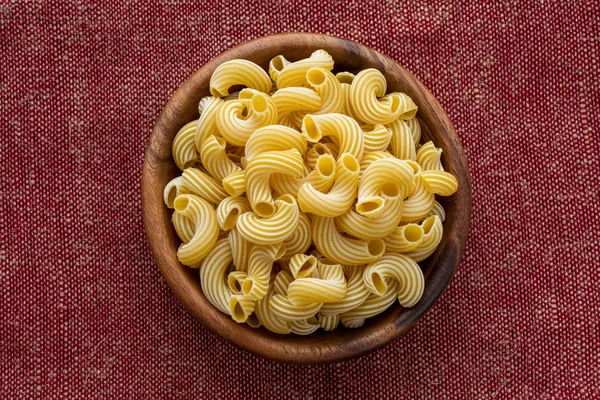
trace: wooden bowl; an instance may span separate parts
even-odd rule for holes
[[[175,93],[162,112],[155,126],[146,153],[141,184],[143,220],[149,244],[158,266],[167,283],[181,302],[202,325],[242,349],[273,360],[303,364],[320,364],[338,362],[363,355],[385,346],[406,332],[433,304],[446,288],[459,264],[466,244],[470,224],[471,194],[468,166],[461,144],[445,111],[424,85],[415,77],[391,59],[369,48],[351,41],[325,35],[301,33],[290,33],[259,38],[242,44],[221,54],[196,71]],[[367,68],[376,68],[384,73],[388,83],[388,91],[402,91],[411,96],[419,107],[418,115],[424,140],[433,140],[436,146],[443,148],[442,159],[445,168],[457,177],[459,184],[457,193],[442,200],[447,212],[443,238],[436,252],[421,264],[426,278],[426,286],[422,299],[412,309],[405,309],[397,303],[379,316],[368,320],[363,327],[356,329],[339,328],[332,332],[319,331],[307,336],[273,334],[263,328],[256,329],[235,322],[228,316],[221,313],[207,301],[201,289],[198,270],[181,265],[175,256],[180,242],[171,223],[171,211],[163,204],[163,190],[168,181],[181,173],[176,166],[171,155],[171,144],[178,130],[185,124],[198,117],[198,102],[204,96],[209,95],[209,79],[216,67],[226,61],[239,58],[250,60],[267,69],[269,61],[275,56],[281,54],[292,61],[307,57],[316,49],[325,49],[335,59],[335,71],[357,71]]]

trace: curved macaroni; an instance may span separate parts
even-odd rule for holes
[[[174,206],[173,204],[176,197],[182,194],[186,194],[190,192],[186,185],[183,176],[178,176],[167,183],[163,192],[163,199],[167,207],[172,209]]]
[[[246,164],[250,162],[257,156],[263,153],[275,151],[282,151],[295,149],[301,154],[306,153],[307,145],[306,139],[296,130],[283,126],[273,125],[257,129],[251,136],[246,144],[245,153]]]
[[[256,303],[254,312],[261,324],[268,330],[275,333],[284,334],[289,334],[292,330],[292,322],[287,320],[282,319],[270,311],[269,305],[274,295],[286,293],[289,282],[293,279],[288,271],[280,271],[276,276],[273,284],[269,288],[266,295]]]
[[[392,132],[384,126],[380,124],[376,124],[378,125],[368,127],[372,129],[363,132],[364,142],[364,153],[369,153],[379,151],[385,151],[390,143],[392,136]]]
[[[215,307],[225,314],[230,315],[229,302],[231,296],[231,292],[226,284],[225,277],[231,261],[231,250],[226,239],[221,239],[216,244],[207,255],[200,266],[199,271],[201,287],[204,294],[208,301]]]
[[[413,307],[420,299],[424,291],[425,281],[422,271],[418,264],[410,258],[401,254],[393,253],[386,253],[380,260],[368,265],[364,272],[363,278],[367,289],[372,293],[378,296],[384,296],[388,290],[386,278],[392,278],[398,282],[398,289],[397,296],[400,304],[404,307]]]
[[[225,177],[222,181],[222,186],[225,191],[232,197],[236,197],[240,196],[246,192],[246,186],[245,175],[246,175],[244,170],[239,170],[232,173]]]
[[[327,154],[331,155],[333,158],[337,159],[339,152],[339,146],[333,143],[325,143],[320,142],[313,144],[311,148],[306,152],[304,157],[307,165],[312,169],[316,168],[317,162],[320,156]]]
[[[443,236],[443,226],[439,217],[437,215],[429,217],[422,222],[423,233],[423,240],[418,247],[413,250],[404,254],[417,262],[422,261],[429,257],[437,248]]]
[[[225,139],[212,135],[205,140],[200,152],[201,159],[203,164],[206,169],[212,176],[220,181],[232,173],[240,170],[241,168],[228,158],[226,151],[226,144]]]
[[[212,135],[217,135],[217,130],[216,119],[220,109],[223,105],[224,101],[218,97],[208,96],[201,99],[199,106],[200,118],[199,116],[195,139],[195,145],[199,154],[206,139]]]
[[[285,240],[291,235],[298,225],[299,217],[299,212],[296,200],[291,195],[285,195],[279,197],[275,202],[276,211],[271,218],[260,218],[257,214],[250,212],[241,215],[238,219],[236,226],[243,238],[255,244],[264,245],[274,244]]]
[[[340,316],[339,314],[328,316],[322,315],[322,313],[317,314],[317,318],[319,322],[320,327],[324,329],[326,331],[333,331],[339,325],[340,321]]]
[[[384,241],[386,245],[386,250],[389,252],[405,253],[416,249],[422,242],[424,237],[424,233],[421,225],[413,223],[397,226],[389,235],[384,238]]]
[[[442,196],[450,196],[456,192],[458,188],[458,182],[455,176],[445,171],[430,170],[426,170],[421,173],[421,176],[425,184],[429,191],[435,194]]]
[[[289,266],[289,270],[292,275],[295,279],[304,278],[312,276],[316,270],[317,266],[317,258],[311,255],[300,253],[295,255],[290,259]]]
[[[320,108],[313,114],[321,114],[338,113],[342,111],[344,100],[341,85],[337,78],[327,69],[317,67],[313,67],[308,70],[306,74],[306,80],[308,85],[314,89],[321,99]]]
[[[176,135],[173,141],[172,148],[172,156],[179,169],[183,170],[194,165],[198,159],[199,155],[195,145],[196,132],[198,124],[198,120],[194,120],[181,128]]]
[[[311,228],[310,220],[305,214],[300,212],[299,215],[298,224],[296,228],[288,238],[283,241],[286,248],[286,252],[281,258],[281,260],[289,260],[292,256],[306,252],[312,243]]]
[[[339,144],[339,153],[351,153],[359,162],[363,155],[364,143],[363,132],[358,123],[353,119],[342,114],[324,114],[320,115],[307,115],[302,122],[302,134],[309,142],[316,143],[324,136],[333,136]]]
[[[363,70],[356,75],[350,86],[350,101],[353,109],[359,120],[372,124],[387,124],[399,118],[402,111],[400,96],[395,95],[389,96],[385,96],[387,88],[387,84],[385,78],[381,72],[375,69],[371,68]]]
[[[354,210],[350,209],[345,213],[335,218],[336,227],[340,230],[360,239],[368,240],[373,239],[382,238],[386,236],[396,229],[402,217],[402,212],[403,200],[399,197],[395,197],[386,202],[384,210],[380,216],[376,218],[369,218],[358,213]]]
[[[234,265],[238,271],[246,272],[248,269],[248,265],[251,251],[253,244],[244,238],[236,227],[234,227],[229,231],[228,240],[231,248],[233,260]]]
[[[185,265],[196,268],[216,243],[219,232],[219,226],[217,220],[216,213],[212,205],[207,201],[198,196],[191,194],[179,195],[175,200],[174,205],[175,210],[182,215],[192,220],[196,229],[193,238],[187,243],[181,244],[177,252],[177,256],[180,262]]]
[[[341,265],[333,263],[328,264],[324,264],[327,260],[322,258],[319,263],[320,278],[314,278],[308,277],[296,279],[290,283],[287,294],[290,301],[294,306],[316,303],[321,303],[334,302],[342,300],[346,294],[347,289],[345,276]]]
[[[188,243],[194,236],[195,232],[195,228],[194,221],[174,210],[171,220],[173,224],[177,234],[183,243]]]
[[[442,149],[435,147],[433,143],[430,141],[421,146],[417,152],[416,156],[416,160],[421,166],[424,171],[431,170],[444,171],[443,164],[442,166],[441,159]]]
[[[224,231],[228,231],[234,227],[235,227],[238,217],[244,213],[250,211],[251,207],[247,199],[239,197],[228,197],[219,204],[217,208],[217,218],[220,228]]]
[[[392,154],[397,158],[403,160],[417,160],[415,144],[411,130],[405,121],[399,119],[393,121],[389,124],[387,126],[390,130],[392,134],[390,144]]]
[[[242,282],[242,294],[255,301],[259,300],[265,296],[268,290],[270,276],[274,262],[282,256],[285,251],[285,246],[281,243],[269,245],[254,245],[250,253],[249,265],[246,279]]]
[[[344,326],[350,328],[357,328],[363,326],[366,318],[370,318],[381,313],[391,306],[396,301],[399,285],[397,281],[387,277],[387,291],[383,296],[376,295],[371,293],[362,304],[348,312],[341,314],[341,321]]]
[[[259,91],[264,93],[268,93],[272,87],[270,76],[258,65],[248,60],[236,59],[225,62],[217,67],[213,73],[210,80],[210,91],[213,96],[220,97],[229,96],[229,87],[237,85],[242,85]]]
[[[355,266],[346,269],[349,274],[346,274],[347,282],[347,289],[345,297],[340,301],[329,303],[324,303],[319,313],[324,316],[339,316],[339,314],[345,313],[361,305],[369,297],[370,293],[367,289],[363,280],[363,274],[364,268],[362,267]]]
[[[196,168],[188,168],[183,171],[182,176],[185,186],[190,192],[195,194],[214,204],[218,204],[227,197],[227,193],[223,188],[218,180]]]
[[[303,86],[306,82],[306,74],[308,70],[314,67],[319,67],[331,71],[335,65],[333,59],[325,50],[317,50],[308,58],[304,59],[288,64],[280,70],[276,80],[277,86],[280,89],[292,86]]]
[[[435,200],[434,194],[429,191],[421,175],[417,175],[415,179],[416,184],[414,189],[412,192],[404,202],[401,222],[413,222],[421,219],[428,215],[433,207]]]

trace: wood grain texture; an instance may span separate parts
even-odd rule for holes
[[[436,301],[448,285],[462,258],[470,226],[471,210],[471,189],[467,162],[461,144],[449,119],[442,107],[421,82],[394,61],[369,48],[350,41],[330,36],[304,33],[290,33],[259,38],[237,46],[216,57],[193,74],[175,93],[161,114],[152,133],[145,157],[141,187],[143,218],[149,244],[157,264],[169,286],[182,303],[197,320],[210,330],[243,349],[273,360],[305,364],[317,364],[337,362],[366,354],[388,344],[406,332]],[[425,293],[417,305],[410,309],[404,309],[397,303],[381,315],[371,319],[360,329],[339,328],[332,332],[318,331],[308,336],[282,335],[236,323],[213,307],[205,298],[200,287],[198,271],[181,265],[175,257],[179,242],[170,219],[171,212],[163,203],[163,190],[168,181],[180,173],[171,157],[171,143],[180,128],[198,116],[197,106],[200,99],[209,94],[209,79],[216,67],[226,61],[238,58],[250,60],[267,69],[270,59],[281,53],[291,61],[307,57],[316,49],[326,49],[335,59],[335,72],[344,70],[354,72],[367,68],[376,68],[383,72],[388,82],[388,91],[402,91],[411,96],[419,107],[418,117],[422,127],[422,141],[433,140],[436,146],[443,148],[442,159],[445,168],[457,177],[459,184],[457,194],[442,200],[447,212],[442,241],[436,252],[421,264],[426,277]]]

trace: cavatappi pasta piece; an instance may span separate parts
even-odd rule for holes
[[[386,202],[384,210],[380,216],[376,218],[371,218],[361,215],[351,208],[344,214],[335,218],[336,227],[340,230],[360,239],[368,240],[385,237],[397,228],[402,216],[402,210],[403,200],[399,197],[395,197]]]
[[[254,312],[261,324],[268,330],[275,333],[284,334],[289,334],[292,330],[292,321],[282,319],[270,311],[269,305],[274,295],[279,294],[285,294],[287,291],[287,287],[293,278],[291,276],[288,271],[280,271],[276,276],[266,295],[256,303]]]
[[[251,207],[247,199],[240,197],[228,197],[219,204],[217,208],[217,218],[220,228],[224,231],[228,231],[234,227],[235,227],[238,217],[244,213],[250,211]]]
[[[433,193],[442,196],[450,196],[456,192],[458,188],[458,182],[454,175],[444,171],[432,170],[426,170],[421,173],[421,176],[428,190]]]
[[[278,124],[292,128],[296,128],[300,126],[297,121],[308,113],[313,113],[321,108],[321,98],[317,92],[309,88],[299,87],[289,87],[278,90],[273,94],[272,99],[276,106],[278,113]]]
[[[255,306],[255,302],[248,297],[243,295],[231,295],[229,302],[229,311],[231,316],[233,320],[239,323],[245,323],[249,317],[254,311]]]
[[[222,181],[222,186],[225,191],[232,197],[237,197],[242,195],[246,191],[245,170],[239,170],[232,173],[226,177]]]
[[[277,174],[271,175],[271,187],[279,194],[284,194],[288,193],[297,196],[302,185],[309,182],[315,190],[325,193],[329,191],[334,182],[336,175],[336,161],[330,154],[324,154],[319,159],[314,170],[310,172],[307,176],[297,179],[292,178],[288,176]]]
[[[339,316],[339,314],[345,313],[359,306],[368,298],[370,294],[365,285],[363,279],[363,275],[364,267],[356,266],[346,268],[347,289],[345,297],[338,302],[324,303],[320,311],[321,316]]]
[[[359,120],[372,124],[387,124],[399,118],[402,112],[401,103],[402,101],[400,97],[396,95],[388,97],[382,97],[386,95],[387,84],[385,78],[381,72],[375,69],[371,68],[363,70],[356,75],[350,86],[350,99],[352,108]]]
[[[342,111],[344,100],[340,82],[338,80],[329,70],[316,67],[308,69],[306,76],[307,84],[315,90],[321,99],[321,103],[320,108],[313,114],[321,114],[338,113]]]
[[[195,228],[194,221],[176,211],[174,211],[171,219],[177,234],[183,243],[188,243],[194,236],[195,232]]]
[[[271,60],[269,64],[269,74],[272,80],[276,82],[280,72],[287,66],[292,63],[287,60],[283,55],[278,55]]]
[[[320,312],[317,316],[317,320],[319,321],[320,327],[324,329],[326,331],[333,331],[338,326],[340,322],[340,318],[339,314],[328,316],[322,315]]]
[[[395,279],[388,278],[387,285],[387,292],[382,296],[376,295],[371,293],[365,301],[359,306],[341,315],[341,321],[344,326],[350,328],[357,328],[364,325],[365,319],[370,318],[381,313],[391,306],[396,301],[399,284]]]
[[[363,279],[368,290],[375,295],[382,296],[386,294],[388,289],[386,279],[388,277],[397,280],[399,285],[397,295],[400,304],[404,307],[413,307],[421,298],[424,290],[425,280],[421,269],[417,263],[410,258],[401,254],[395,253],[386,253],[381,259],[368,265],[364,272]]]
[[[298,224],[296,228],[288,238],[283,241],[286,247],[286,253],[280,258],[283,260],[288,260],[296,254],[305,253],[312,243],[311,226],[309,218],[304,213],[299,213]]]
[[[359,172],[359,165],[355,157],[351,154],[346,153],[341,155],[338,160],[334,184],[328,193],[322,193],[315,188],[309,183],[304,184],[300,189],[298,193],[298,201],[303,212],[309,212],[317,215],[335,217],[343,214],[351,207],[354,200],[358,184]]]
[[[363,126],[364,146],[364,153],[369,153],[378,151],[382,151],[386,150],[389,144],[392,137],[392,132],[384,126],[380,124],[373,126]],[[365,128],[369,128],[366,131]]]
[[[324,50],[316,50],[309,58],[303,59],[289,64],[279,71],[276,82],[279,89],[294,86],[302,86],[306,84],[306,74],[308,70],[314,67],[324,68],[328,71],[332,70],[334,66],[333,58]]]
[[[185,187],[191,192],[214,204],[218,204],[227,197],[227,193],[220,184],[218,180],[196,168],[188,168],[183,171],[182,176]]]
[[[201,99],[199,106],[200,118],[199,116],[195,139],[195,145],[199,154],[206,139],[213,135],[217,135],[217,130],[216,119],[220,109],[224,103],[222,99],[212,96],[208,96]]]
[[[210,203],[198,196],[191,194],[179,195],[175,200],[174,205],[175,210],[179,213],[193,221],[195,228],[195,233],[193,238],[187,243],[181,244],[177,253],[177,257],[182,264],[192,267],[197,268],[202,260],[208,253],[216,243],[219,231],[219,226],[217,220],[216,213],[213,207]]]
[[[418,247],[404,254],[417,262],[422,261],[429,257],[437,248],[443,236],[443,226],[439,216],[431,216],[423,221],[421,225],[424,233],[423,240]]]
[[[384,158],[375,161],[370,164],[363,173],[359,181],[356,207],[356,211],[360,214],[369,218],[376,218],[382,215],[385,208],[386,198],[405,197],[412,186],[414,179],[414,172],[412,167],[403,161],[393,158]]]
[[[434,205],[435,199],[434,194],[429,191],[421,175],[420,174],[415,177],[415,188],[405,201],[404,200],[401,222],[405,223],[417,221],[428,215]]]
[[[368,166],[374,161],[386,158],[393,158],[394,156],[390,153],[386,151],[378,151],[376,152],[366,153],[360,162],[360,174],[362,175]]]
[[[318,216],[314,216],[312,222],[312,233],[314,242],[318,250],[327,258],[341,264],[352,265],[365,264],[379,259],[385,253],[385,245],[382,239],[365,240],[349,238],[342,235],[335,227],[334,218]]]
[[[260,245],[254,245],[250,253],[249,266],[246,279],[242,282],[242,294],[255,301],[261,299],[266,295],[269,285],[269,281],[274,262],[284,254],[285,250],[285,246],[281,243],[262,246]]]
[[[266,93],[270,91],[272,86],[270,77],[259,65],[247,60],[238,59],[225,62],[217,67],[210,79],[210,91],[213,96],[222,97],[229,95],[229,87],[237,85],[241,85]]]
[[[316,303],[323,303],[334,302],[342,300],[346,294],[347,288],[344,272],[342,266],[323,258],[319,260],[319,266],[320,278],[313,278],[309,277],[301,278],[297,278],[289,284],[287,295],[289,299],[294,306]]]
[[[236,226],[243,238],[255,244],[266,245],[278,243],[287,239],[297,227],[299,219],[299,212],[296,200],[290,195],[285,195],[279,197],[275,202],[276,211],[271,218],[260,218],[257,214],[250,212],[241,215],[238,219]]]
[[[391,138],[390,145],[392,154],[397,158],[403,160],[416,160],[416,151],[412,133],[408,125],[405,121],[399,119],[393,121],[387,125],[391,132]]]
[[[314,315],[312,317],[302,320],[292,321],[292,333],[299,335],[308,335],[314,332],[319,329],[321,325]]]
[[[421,127],[419,121],[417,117],[412,118],[404,121],[408,126],[410,129],[413,138],[413,142],[416,144],[420,142],[421,134]]]
[[[435,147],[433,143],[430,141],[421,146],[418,151],[416,155],[416,160],[421,166],[424,171],[432,170],[439,171],[444,171],[443,164],[442,166],[441,159],[442,149]]]
[[[256,130],[250,137],[246,144],[245,153],[246,164],[250,162],[257,156],[263,153],[275,151],[281,151],[295,149],[301,154],[306,153],[307,145],[306,139],[296,130],[284,126],[272,125]]]
[[[202,162],[207,171],[215,178],[221,181],[226,177],[232,173],[240,170],[241,168],[228,158],[226,152],[226,143],[224,139],[213,135],[209,137],[205,140],[200,152]]]
[[[194,165],[198,159],[199,155],[195,145],[196,132],[198,124],[198,120],[195,120],[183,126],[178,132],[173,141],[172,148],[172,156],[179,169],[183,170]]]
[[[229,304],[229,300],[231,296],[231,292],[226,284],[225,278],[231,262],[231,251],[228,240],[224,239],[217,242],[204,259],[199,269],[200,281],[203,293],[209,302],[215,307],[225,314],[230,315]]]
[[[364,145],[363,132],[358,123],[353,119],[342,114],[325,114],[321,115],[308,115],[303,119],[302,126],[302,135],[310,142],[315,143],[321,140],[322,136],[333,136],[339,144],[339,154],[351,153],[359,162],[363,155]]]
[[[217,127],[219,132],[228,143],[237,146],[244,146],[253,132],[260,128],[277,123],[278,119],[278,113],[274,102],[267,94],[251,89],[244,89],[240,92],[238,100],[226,101],[217,115]]]
[[[398,226],[387,236],[383,238],[386,245],[386,250],[389,252],[405,253],[415,249],[422,243],[424,236],[423,228],[419,224],[413,223]]]
[[[339,152],[339,146],[335,144],[331,143],[323,143],[319,142],[314,144],[305,154],[305,160],[307,165],[312,169],[316,168],[316,164],[320,156],[327,154],[331,155],[333,158],[337,159]]]
[[[295,149],[281,151],[271,151],[257,155],[249,162],[246,171],[246,182],[247,196],[254,212],[260,216],[267,218],[273,215],[275,208],[271,192],[270,181],[270,176],[275,173],[286,175],[296,178],[300,177],[304,168],[303,161],[299,152]],[[296,202],[294,199],[294,206]]]
[[[248,270],[248,265],[251,251],[253,244],[244,238],[236,227],[234,227],[229,231],[228,240],[231,248],[233,260],[233,263],[237,270],[244,272]]]
[[[290,260],[289,265],[289,270],[292,275],[295,279],[304,278],[312,276],[317,267],[317,258],[311,255],[299,253],[294,255]]]
[[[165,203],[168,208],[174,208],[173,204],[176,197],[182,194],[190,193],[189,189],[188,189],[182,176],[178,176],[170,181],[168,183],[165,187],[163,194],[163,198]]]
[[[227,285],[232,293],[238,295],[242,293],[242,285],[244,281],[247,277],[247,272],[235,270],[230,272],[227,278]]]
[[[445,211],[442,205],[436,201],[435,201],[433,206],[429,213],[428,213],[427,217],[434,215],[436,215],[440,218],[441,222],[445,221],[446,215]]]

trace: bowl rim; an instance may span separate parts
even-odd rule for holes
[[[284,33],[260,37],[242,43],[223,52],[203,65],[185,80],[168,101],[158,118],[148,141],[142,172],[141,186],[143,222],[149,246],[158,267],[167,284],[186,309],[207,329],[231,343],[242,349],[269,359],[298,364],[324,364],[342,361],[369,353],[387,345],[405,333],[431,308],[448,286],[460,263],[466,246],[471,220],[471,187],[467,160],[459,139],[444,109],[423,83],[394,60],[368,47],[349,40],[333,36],[313,33]],[[443,130],[452,146],[444,152],[452,152],[460,185],[457,194],[457,224],[452,232],[444,231],[444,236],[452,234],[443,247],[436,252],[432,274],[426,283],[426,293],[418,304],[418,310],[411,309],[396,313],[390,321],[380,329],[357,328],[348,341],[341,344],[337,341],[324,338],[318,343],[312,343],[294,335],[276,335],[253,329],[236,329],[230,318],[216,309],[203,296],[198,300],[197,289],[180,266],[173,265],[173,254],[167,254],[172,247],[164,226],[157,225],[157,220],[166,207],[162,199],[163,188],[154,184],[155,174],[165,162],[173,162],[171,155],[171,143],[166,132],[171,131],[173,123],[182,117],[182,106],[191,92],[197,88],[199,82],[207,83],[213,70],[223,62],[265,47],[273,46],[273,41],[291,46],[303,46],[308,43],[311,48],[328,48],[338,46],[375,58],[382,66],[396,68],[395,73],[405,76],[407,84],[427,98],[433,110],[431,128],[438,128]],[[169,156],[161,155],[160,151],[166,144]],[[435,274],[441,263],[444,267],[444,274]]]

